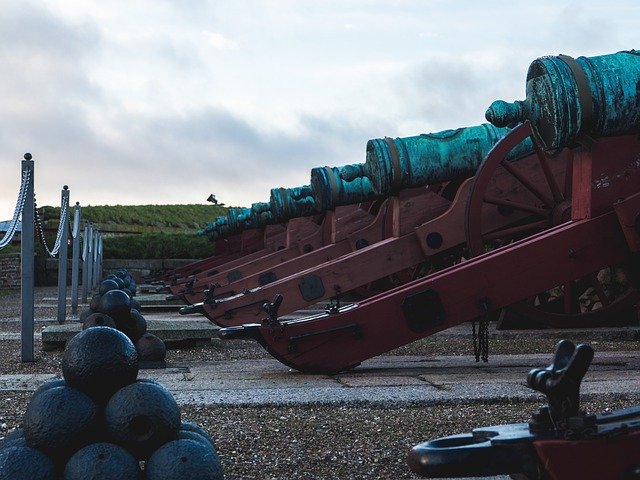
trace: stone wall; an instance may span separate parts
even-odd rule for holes
[[[16,253],[14,254],[0,254],[0,289],[20,289],[21,283],[21,265],[20,254]]]
[[[141,283],[147,278],[152,276],[161,274],[172,270],[178,267],[198,261],[194,259],[105,259],[103,262],[103,277],[121,268],[126,268],[134,277],[137,283]],[[40,283],[44,285],[57,285],[57,280],[58,260],[54,258],[47,258],[45,265],[45,280]],[[71,260],[69,260],[67,270],[68,280],[70,283],[71,273]],[[82,262],[80,262],[80,270],[82,267]]]

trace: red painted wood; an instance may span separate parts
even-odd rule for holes
[[[619,202],[614,205],[614,210],[619,220],[629,247],[632,252],[640,252],[640,192],[628,198],[626,202]]]
[[[481,302],[487,301],[491,311],[509,305],[550,287],[588,274],[604,266],[628,261],[629,255],[627,245],[615,214],[612,212],[596,218],[565,224],[439,272],[363,301],[352,309],[336,314],[285,322],[275,327],[263,326],[248,330],[280,361],[300,371],[318,373],[328,373],[347,369],[367,359],[429,335],[480,316],[483,312]],[[440,298],[445,317],[441,323],[428,326],[422,331],[412,330],[404,315],[402,306],[411,296],[429,290],[436,292]],[[430,312],[423,310],[422,314],[428,322]],[[300,338],[291,349],[291,339]]]
[[[601,438],[579,440],[538,440],[533,442],[533,446],[538,456],[538,460],[552,480],[578,479],[583,480],[616,480],[624,478],[631,468],[640,466],[640,431],[637,430]]]
[[[321,248],[313,249],[310,254],[305,247],[315,245],[321,234],[321,225],[312,235],[284,249],[270,253],[243,263],[234,262],[234,266],[224,269],[227,265],[218,266],[216,273],[204,272],[198,275],[190,288],[179,291],[189,303],[196,303],[203,300],[203,292],[211,285],[229,286],[235,281],[249,277],[257,278],[257,274],[276,269],[278,265],[312,254],[313,261],[327,261],[347,252],[348,246],[342,245],[332,248],[323,253],[318,253]],[[335,215],[325,216],[324,222],[330,221],[334,223],[333,229],[338,238],[343,238],[350,233],[358,229],[363,224],[371,223],[372,218],[370,214],[358,208],[351,208],[338,211],[346,214],[336,219]],[[306,268],[309,261],[305,259],[300,260],[302,267],[290,266],[284,267],[284,271],[298,271],[302,268]],[[247,287],[239,285],[235,291],[241,291]],[[227,292],[232,291],[234,286],[221,291]],[[299,228],[300,222],[295,222],[296,228]]]

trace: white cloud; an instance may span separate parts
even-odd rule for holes
[[[290,0],[251,0],[236,2],[154,0],[95,2],[71,0],[25,0],[0,8],[0,89],[4,96],[0,127],[0,220],[11,216],[19,181],[19,163],[25,150],[35,154],[38,204],[58,204],[61,185],[69,184],[73,200],[83,204],[201,202],[214,190],[225,202],[245,205],[267,199],[270,187],[306,184],[311,166],[363,162],[366,140],[387,135],[405,136],[480,123],[490,101],[522,99],[527,67],[534,58],[545,54],[596,55],[636,47],[640,3],[635,0],[604,3],[588,0],[576,3],[564,1],[514,2],[460,0],[455,8],[441,0],[368,0],[305,2]]]
[[[205,31],[200,32],[206,39],[208,43],[217,49],[224,50],[236,50],[240,47],[240,43],[237,41],[226,37],[220,33]]]

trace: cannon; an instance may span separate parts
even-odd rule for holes
[[[573,58],[567,55],[549,56],[537,59],[530,65],[526,80],[527,99],[510,103],[500,100],[493,102],[486,113],[486,118],[495,125],[502,126],[527,120],[531,122],[543,149],[549,150],[571,145],[589,138],[615,136],[636,133],[640,130],[640,112],[638,108],[638,79],[640,75],[640,51],[630,50],[602,56]]]
[[[476,126],[466,127],[402,138],[373,139],[368,141],[366,147],[366,161],[362,164],[346,165],[342,167],[318,167],[311,170],[311,183],[318,204],[327,209],[340,205],[351,203],[356,199],[367,199],[391,196],[404,189],[431,185],[454,180],[459,182],[473,175],[491,148],[508,133],[509,128],[498,128],[490,124],[483,124]],[[526,141],[510,154],[510,159],[521,158],[532,151],[532,145]]]
[[[375,220],[362,229],[352,233],[344,243],[342,255],[318,262],[322,251],[315,252],[316,257],[305,255],[293,264],[283,264],[277,274],[271,269],[256,273],[253,278],[248,278],[225,298],[220,295],[203,299],[195,308],[185,308],[182,313],[203,313],[210,319],[224,327],[254,322],[262,317],[261,306],[279,292],[284,298],[279,312],[287,314],[333,296],[337,302],[344,293],[367,287],[368,294],[395,287],[427,272],[442,268],[464,257],[465,238],[463,227],[465,211],[463,203],[455,198],[468,193],[472,184],[463,177],[443,185],[437,181],[434,185],[401,190],[398,194],[385,200],[380,206]],[[517,163],[537,185],[545,182],[545,174],[533,152],[530,139],[526,138],[507,155],[507,161]],[[484,213],[485,219],[492,227],[516,228],[530,212],[513,210],[507,213],[504,209]],[[465,141],[441,144],[428,150],[434,157],[433,163],[438,164],[450,156],[446,147],[467,151],[474,142]],[[495,193],[504,197],[504,191],[509,191],[513,200],[528,201],[528,190],[512,179]],[[563,181],[567,163],[561,158],[551,164],[550,171],[555,180]],[[488,131],[483,127],[470,127],[471,133],[459,134],[459,138],[476,138],[478,131]],[[529,232],[517,229],[513,233],[513,238]],[[545,210],[545,222],[553,222]],[[282,271],[292,272],[286,277],[282,275]],[[341,245],[336,244],[331,247],[335,250]],[[483,149],[489,148],[480,141]],[[269,282],[259,281],[269,277]]]
[[[368,211],[354,205],[339,208],[335,211],[330,211],[313,219],[309,217],[302,217],[289,220],[287,227],[287,243],[285,248],[251,259],[242,258],[237,261],[223,265],[211,271],[205,271],[195,276],[187,288],[179,290],[179,286],[170,286],[187,301],[191,303],[201,302],[205,296],[210,299],[230,296],[259,285],[264,285],[301,269],[305,265],[313,264],[340,256],[346,252],[348,247],[343,240],[351,233],[370,223],[373,217]]]
[[[623,317],[622,312],[635,311],[638,294],[636,287],[640,205],[640,142],[636,134],[595,138],[583,145],[572,145],[547,152],[537,141],[532,124],[526,121],[513,129],[492,149],[472,179],[466,192],[459,191],[451,207],[464,212],[461,223],[443,222],[435,229],[422,230],[421,242],[436,245],[454,232],[463,232],[468,259],[354,304],[309,317],[287,320],[278,319],[278,307],[288,300],[270,303],[271,314],[260,322],[225,328],[219,331],[220,338],[254,338],[280,361],[297,370],[315,373],[330,373],[354,367],[364,360],[461,323],[478,319],[486,337],[486,323],[493,313],[508,308],[533,316],[549,325],[578,326],[611,325]],[[529,157],[537,166],[538,180],[534,181],[516,162],[508,161],[509,155],[524,141],[534,141],[534,154]],[[600,273],[619,269],[625,272],[622,286],[604,282]],[[589,289],[599,300],[599,305],[590,310],[580,309],[580,298]],[[514,225],[495,221],[518,211],[524,215]],[[564,173],[554,174],[554,164],[564,165]]]
[[[236,303],[224,311],[237,310],[239,303],[256,305],[255,299],[235,297],[240,292],[253,293],[252,289],[274,282],[287,276],[314,267],[320,268],[323,264],[390,237],[409,232],[421,223],[442,212],[443,201],[433,191],[441,192],[440,196],[453,196],[457,187],[497,140],[507,129],[497,129],[492,126],[481,125],[456,130],[394,140],[403,150],[403,190],[407,191],[406,185],[417,187],[431,186],[429,191],[423,188],[408,194],[403,202],[413,203],[416,208],[427,208],[426,216],[418,212],[412,213],[402,207],[402,220],[397,206],[389,208],[389,203],[375,207],[379,211],[390,212],[378,215],[378,221],[366,225],[350,246],[345,243],[321,250],[306,248],[303,257],[296,260],[291,256],[285,259],[280,251],[277,270],[269,257],[263,257],[260,263],[252,263],[250,271],[243,271],[241,277],[233,269],[234,278],[226,280],[219,270],[217,279],[205,274],[179,293],[190,303],[203,302],[233,297]],[[368,155],[368,162],[361,168],[357,165],[329,168],[330,167],[312,169],[312,188],[305,186],[294,189],[272,189],[270,210],[280,219],[287,218],[292,210],[297,215],[307,215],[315,211],[311,206],[329,207],[328,213],[345,204],[371,200],[374,190],[368,177],[359,175],[368,171],[382,171],[380,164],[387,160],[369,160],[376,155]],[[426,258],[422,253],[417,253],[389,267],[389,261],[371,263],[368,274],[359,283],[344,285],[348,290],[375,282],[389,275],[398,275],[401,270],[415,267]],[[510,154],[510,161],[531,152],[531,142],[524,142]],[[453,171],[457,172],[457,178],[444,189],[440,181]],[[302,293],[304,303],[296,303],[297,308],[304,306],[319,296]],[[455,168],[442,168],[450,163],[449,158],[461,158]],[[241,278],[243,283],[220,291],[219,287],[234,283]],[[206,282],[219,288],[212,296],[210,288],[206,288]],[[420,161],[429,163],[429,168],[419,169]],[[422,207],[423,201],[434,202],[433,206]],[[385,252],[379,257],[372,253],[373,259],[388,256]],[[390,141],[384,144],[386,149],[395,144]],[[185,310],[187,312],[203,311],[203,308]],[[390,191],[378,190],[387,198]],[[312,242],[306,242],[304,247],[313,247]],[[201,295],[205,289],[209,290],[208,296]],[[206,315],[214,321],[217,317],[213,315]],[[379,174],[374,184],[381,182]],[[397,248],[387,244],[387,250]],[[327,280],[338,286],[338,281]],[[361,188],[350,188],[358,184]],[[386,222],[387,228],[380,228]],[[375,139],[368,144],[376,144]],[[349,182],[343,181],[348,176]]]
[[[490,148],[507,132],[508,128],[497,128],[488,124],[397,139],[372,139],[367,144],[366,163],[338,167],[318,167],[311,170],[311,184],[293,188],[272,188],[269,206],[265,203],[253,204],[251,209],[229,208],[227,217],[219,217],[206,232],[211,239],[218,239],[246,228],[255,228],[267,224],[307,216],[334,209],[339,206],[349,205],[369,201],[375,198],[384,198],[398,193],[400,189],[430,185],[453,179],[460,181],[472,175]],[[530,144],[523,144],[518,152],[513,152],[512,156],[517,159],[531,150]]]
[[[534,117],[516,126],[491,149],[472,179],[462,185],[448,212],[416,229],[422,246],[441,246],[455,234],[463,236],[465,262],[452,262],[448,267],[357,303],[296,320],[278,319],[279,309],[285,306],[294,289],[283,291],[264,302],[268,317],[252,308],[253,323],[220,329],[220,338],[254,338],[279,360],[295,369],[307,372],[328,373],[351,368],[368,358],[466,321],[480,321],[481,345],[486,345],[487,321],[500,311],[514,312],[548,326],[586,326],[613,325],[636,314],[638,270],[637,260],[640,214],[640,142],[637,135],[618,135],[619,129],[602,132],[604,136],[568,137],[561,144],[542,143],[540,137],[547,125]],[[574,76],[574,89],[564,89],[563,96],[537,97],[540,102],[555,102],[553,107],[543,103],[536,111],[546,112],[574,102],[564,97],[580,96]],[[527,162],[511,161],[511,157],[530,141],[534,149]],[[597,92],[602,102],[616,104],[616,82],[611,89]],[[625,71],[624,85],[640,83],[639,71],[634,66]],[[208,315],[230,314],[221,301],[207,311]],[[623,132],[638,131],[637,117],[627,118]],[[566,128],[562,123],[572,116],[555,119],[551,130],[561,132]],[[582,300],[589,294],[598,300],[585,309]],[[636,52],[623,54],[627,62],[636,63]],[[297,275],[298,282],[307,281],[308,270]],[[516,222],[504,221],[517,212]],[[338,268],[338,263],[326,266],[327,270]],[[486,361],[486,348],[480,355]],[[453,216],[452,211],[464,212]]]
[[[633,479],[640,475],[640,450],[637,445],[640,438],[640,406],[606,412],[598,415],[588,414],[580,409],[580,386],[594,356],[594,350],[587,344],[575,345],[566,339],[557,345],[551,365],[531,370],[526,379],[527,386],[547,396],[548,405],[535,412],[529,422],[477,428],[470,433],[454,435],[427,441],[414,446],[409,453],[407,460],[412,472],[427,478],[470,477],[502,475],[517,475],[532,480],[576,478],[604,480]]]

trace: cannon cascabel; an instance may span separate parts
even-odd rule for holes
[[[531,63],[526,78],[526,100],[510,103],[500,100],[493,102],[485,114],[486,119],[498,127],[529,120],[546,150],[573,145],[581,136],[594,137],[621,135],[640,131],[640,89],[640,51],[630,50],[602,56],[572,58],[565,55],[540,57]]]

